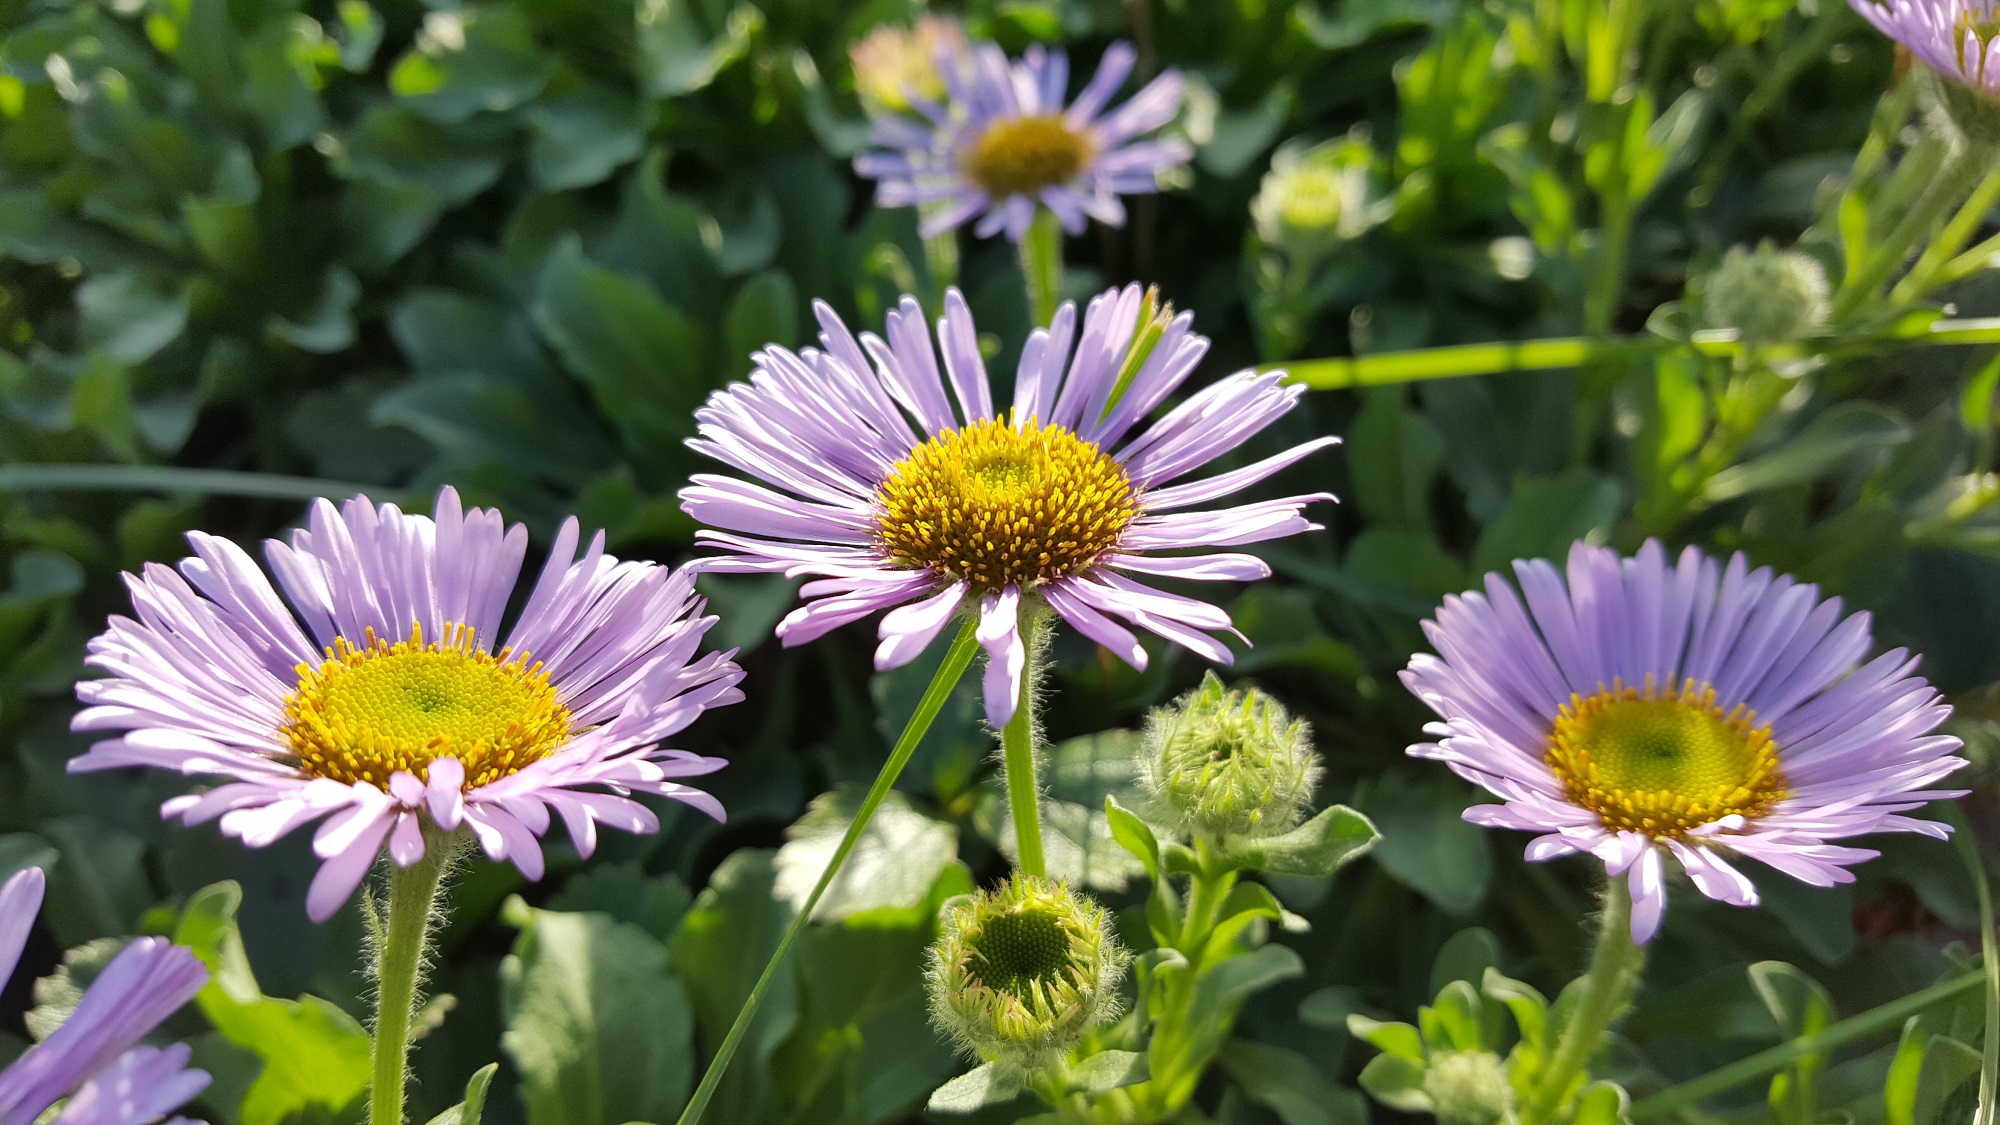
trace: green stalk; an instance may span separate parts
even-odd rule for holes
[[[1203,842],[1197,842],[1198,868],[1189,880],[1188,897],[1178,949],[1197,965],[1221,907],[1237,880],[1235,868],[1223,866],[1221,870],[1212,870],[1210,848]]]
[[[1986,971],[1969,972],[1836,1023],[1812,1035],[1792,1039],[1701,1076],[1676,1085],[1633,1104],[1629,1116],[1635,1121],[1664,1117],[1689,1110],[1708,1097],[1778,1071],[1803,1057],[1832,1050],[1854,1040],[1899,1027],[1910,1017],[1980,987],[1989,980]]]
[[[1525,1125],[1543,1125],[1554,1120],[1575,1079],[1598,1048],[1606,1031],[1628,1006],[1644,962],[1644,953],[1632,940],[1630,930],[1631,902],[1626,875],[1608,880],[1600,929],[1589,966],[1580,980],[1581,993],[1577,1007],[1562,1032],[1553,1055],[1521,1112]]]
[[[37,491],[93,491],[191,493],[291,500],[309,500],[321,497],[340,498],[371,490],[361,483],[254,472],[143,465],[34,463],[0,465],[0,492]],[[401,490],[376,488],[376,494],[397,494]]]
[[[1930,243],[1910,270],[1891,290],[1890,301],[1893,305],[1913,305],[1944,280],[1942,276],[2000,198],[2000,169],[1983,178],[1940,233]]]
[[[406,869],[390,864],[386,915],[376,927],[376,1006],[368,1119],[371,1125],[403,1125],[410,1028],[420,993],[432,925],[441,918],[439,900],[444,874],[453,864],[457,847],[452,837],[426,829],[424,857]]]
[[[1062,230],[1054,213],[1045,207],[1038,207],[1036,214],[1019,246],[1020,261],[1025,280],[1033,324],[1044,327],[1051,323],[1060,301],[1063,269],[1062,254]]]
[[[1996,922],[1989,877],[1970,825],[1955,802],[1942,802],[1946,818],[1953,826],[1953,841],[1963,860],[1975,888],[1980,916],[1983,974],[1986,980],[1985,1033],[1983,1037],[1979,1100],[1973,1125],[1993,1125],[1995,1114],[1995,1097],[2000,1078],[2000,941],[1996,941]]]
[[[1010,808],[1015,826],[1019,868],[1025,874],[1039,878],[1046,876],[1039,812],[1039,794],[1034,745],[1034,721],[1032,715],[1032,678],[1024,675],[1021,698],[1012,717],[1001,732],[1004,770]]]
[[[1829,320],[1837,325],[1858,312],[1866,303],[1879,299],[1876,291],[1907,257],[1911,248],[1932,229],[1946,212],[1960,206],[1979,183],[1982,170],[1972,161],[1946,156],[1941,170],[1931,178],[1912,206],[1891,228],[1887,239],[1867,252],[1858,275],[1846,278],[1835,296]]]
[[[961,630],[835,850],[833,856],[785,932],[766,967],[750,993],[679,1120],[679,1125],[693,1125],[700,1120],[790,949],[813,914],[816,907],[917,748],[947,698],[969,666],[979,646],[975,634],[977,618],[973,616]]]

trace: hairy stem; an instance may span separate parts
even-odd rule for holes
[[[1038,878],[1047,876],[1042,839],[1036,747],[1035,695],[1041,671],[1048,624],[1044,614],[1029,606],[1023,606],[1020,626],[1027,651],[1026,665],[1015,712],[1000,732],[1003,763],[1010,810],[1015,827],[1019,868],[1023,873]]]
[[[784,960],[826,891],[912,756],[947,698],[968,668],[977,649],[976,616],[969,619],[954,642],[824,870],[784,934],[765,969],[754,986],[679,1120],[679,1125],[693,1125],[700,1120]]]
[[[369,1108],[370,1125],[403,1125],[411,1025],[422,988],[427,949],[435,923],[442,919],[439,903],[444,875],[453,864],[458,845],[450,836],[427,830],[424,856],[409,868],[390,866],[386,912],[377,934],[375,975],[377,987]]]
[[[1630,929],[1631,901],[1626,877],[1609,879],[1600,929],[1590,963],[1579,983],[1583,993],[1521,1115],[1525,1125],[1542,1125],[1555,1120],[1576,1079],[1601,1044],[1605,1032],[1625,1010],[1635,989],[1644,958],[1643,951],[1632,941]]]
[[[1052,322],[1060,300],[1063,268],[1062,255],[1062,230],[1054,212],[1040,207],[1019,246],[1019,251],[1033,323],[1044,327]]]

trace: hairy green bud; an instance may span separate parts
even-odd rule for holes
[[[1342,241],[1354,238],[1388,215],[1375,190],[1375,153],[1365,140],[1350,137],[1305,148],[1290,143],[1278,150],[1250,208],[1260,241],[1296,256],[1315,257]]]
[[[1768,241],[1751,250],[1738,246],[1727,251],[1721,263],[1706,277],[1701,298],[1702,319],[1707,328],[1735,328],[1746,344],[1767,344],[1797,338],[1822,325],[1828,313],[1829,286],[1823,267],[1815,258],[1794,250],[1780,250]]]
[[[1118,989],[1128,957],[1112,936],[1110,918],[1095,902],[1070,890],[1067,885],[1016,873],[1002,887],[962,898],[946,906],[927,977],[933,1022],[964,1051],[977,1057],[1030,1070],[1043,1069],[1058,1060],[1089,1029],[1117,1016],[1120,1005]]]
[[[1494,1053],[1486,1051],[1442,1051],[1432,1053],[1428,1059],[1423,1089],[1433,1103],[1435,1115],[1440,1125],[1497,1125],[1508,1117],[1514,1109],[1514,1093],[1503,1061]]]
[[[1192,834],[1215,836],[1258,836],[1284,832],[1297,825],[1309,804],[1321,769],[1305,722],[1291,718],[1283,706],[1259,690],[1231,691],[1210,671],[1199,688],[1149,716],[1141,767],[1153,797]]]

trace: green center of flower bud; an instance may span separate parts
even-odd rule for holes
[[[1512,1112],[1515,1100],[1504,1062],[1497,1056],[1487,1051],[1441,1051],[1429,1056],[1423,1089],[1430,1096],[1439,1125],[1496,1125]]]
[[[286,701],[284,734],[305,773],[350,784],[359,780],[386,790],[391,774],[402,770],[424,779],[430,762],[450,756],[463,764],[468,789],[500,779],[549,754],[569,737],[570,715],[540,664],[529,665],[527,653],[492,655],[476,648],[471,630],[452,627],[439,644],[426,644],[420,627],[413,628],[410,638],[392,645],[369,633],[365,647],[356,647],[340,637],[320,667],[299,666],[299,684]]]
[[[1733,246],[1705,280],[1701,300],[1702,323],[1711,328],[1735,328],[1746,343],[1774,343],[1796,338],[1821,326],[1829,311],[1829,288],[1824,269],[1816,259],[1794,250],[1780,250],[1766,242],[1752,250]]]
[[[1607,827],[1674,839],[1732,813],[1754,819],[1784,798],[1787,789],[1769,727],[1742,705],[1724,713],[1712,688],[1690,681],[1677,691],[1635,690],[1618,685],[1563,706],[1554,724],[1545,758],[1573,801],[1599,814]]]
[[[1031,908],[988,919],[971,945],[975,959],[971,973],[987,987],[1023,998],[1031,997],[1044,982],[1067,979],[1073,967],[1069,937],[1055,911]]]
[[[974,143],[963,160],[963,171],[970,180],[996,199],[1017,194],[1030,194],[1071,182],[1094,155],[1094,145],[1087,135],[1072,130],[1061,116],[1048,115],[1002,119],[987,128]]]

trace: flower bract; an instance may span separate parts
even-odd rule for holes
[[[856,158],[858,174],[878,181],[878,202],[884,206],[926,206],[923,232],[930,237],[977,219],[975,233],[984,238],[1002,230],[1017,243],[1024,236],[1039,206],[1047,206],[1070,233],[1080,232],[1089,218],[1117,227],[1125,221],[1121,196],[1156,192],[1161,174],[1185,164],[1193,153],[1185,141],[1153,135],[1179,113],[1183,92],[1181,76],[1171,69],[1157,76],[1128,101],[1107,111],[1110,100],[1131,73],[1137,56],[1130,43],[1113,44],[1093,77],[1073,101],[1065,101],[1070,68],[1065,53],[1032,46],[1021,60],[1010,60],[998,45],[980,41],[937,68],[946,96],[934,101],[909,84],[907,102],[921,117],[879,113],[873,120],[872,139],[881,148]]]
[[[1148,319],[1139,288],[1101,293],[1081,318],[1065,304],[1050,328],[1033,331],[1022,352],[1011,408],[997,411],[969,309],[957,291],[948,292],[934,347],[922,310],[909,296],[888,316],[885,338],[865,333],[857,340],[828,306],[818,305],[822,349],[762,351],[751,381],[718,392],[700,412],[695,448],[767,483],[700,474],[681,495],[687,512],[712,528],[697,537],[727,552],[695,564],[713,571],[812,575],[800,592],[809,602],[779,623],[785,644],[800,644],[883,609],[877,668],[899,667],[924,650],[965,603],[977,606],[979,639],[990,656],[984,695],[990,721],[1003,725],[1015,712],[1027,659],[1020,621],[1023,599],[1039,598],[1078,630],[1141,669],[1148,657],[1122,619],[1226,664],[1232,653],[1212,632],[1234,632],[1227,613],[1206,602],[1149,587],[1142,579],[1250,580],[1270,573],[1255,556],[1218,549],[1314,530],[1302,509],[1327,494],[1300,495],[1207,511],[1189,510],[1254,484],[1337,440],[1325,437],[1206,480],[1171,483],[1241,444],[1294,406],[1303,389],[1282,384],[1282,373],[1240,372],[1202,389],[1149,425],[1144,421],[1187,380],[1208,348],[1187,314]]]
[[[500,627],[524,559],[528,533],[491,510],[463,509],[455,490],[444,489],[430,518],[355,497],[340,508],[321,500],[289,542],[267,543],[267,559],[291,608],[242,548],[199,531],[188,536],[195,553],[176,569],[154,564],[128,580],[137,619],[117,618],[91,645],[90,662],[110,675],[79,683],[78,730],[119,732],[70,763],[72,772],[145,766],[225,779],[214,789],[169,800],[162,812],[191,825],[217,819],[223,833],[260,847],[316,820],[315,852],[324,861],[308,893],[308,913],[324,921],[351,895],[384,847],[400,867],[424,857],[427,826],[447,834],[469,828],[489,856],[538,879],[544,863],[538,839],[557,815],[585,856],[594,849],[599,822],[637,833],[657,830],[657,818],[633,793],[674,798],[722,818],[720,803],[676,779],[714,772],[724,761],[657,746],[709,707],[735,701],[741,673],[727,654],[696,655],[708,626],[688,574],[606,555],[601,533],[582,551],[577,521],[564,523],[539,578],[510,629]]]
[[[159,1120],[203,1091],[211,1081],[207,1072],[187,1067],[192,1051],[185,1043],[162,1047],[141,1046],[140,1041],[199,992],[210,976],[196,955],[161,938],[143,937],[128,943],[94,980],[68,1018],[47,1037],[0,1071],[0,1125],[34,1125],[60,1101],[63,1106],[47,1119],[50,1125],[121,1125]],[[42,870],[29,867],[0,885],[0,982],[12,976],[44,895],[45,881]]]
[[[1950,712],[1901,649],[1871,659],[1868,614],[1843,615],[1841,601],[1735,555],[1723,564],[1690,547],[1672,564],[1658,542],[1648,542],[1634,558],[1580,542],[1572,547],[1566,576],[1543,559],[1515,563],[1519,592],[1499,574],[1488,575],[1484,591],[1448,598],[1425,628],[1439,655],[1415,655],[1401,678],[1443,720],[1426,727],[1438,740],[1410,747],[1410,754],[1438,760],[1503,799],[1467,810],[1472,823],[1537,832],[1526,853],[1534,860],[1586,851],[1629,880],[1633,936],[1643,943],[1657,930],[1665,905],[1664,863],[1678,862],[1705,896],[1736,905],[1755,905],[1757,890],[1727,857],[1746,856],[1818,887],[1853,881],[1848,867],[1879,853],[1830,841],[1879,832],[1916,832],[1942,838],[1947,827],[1902,814],[1958,792],[1929,788],[1963,764],[1958,739],[1932,733]]]

